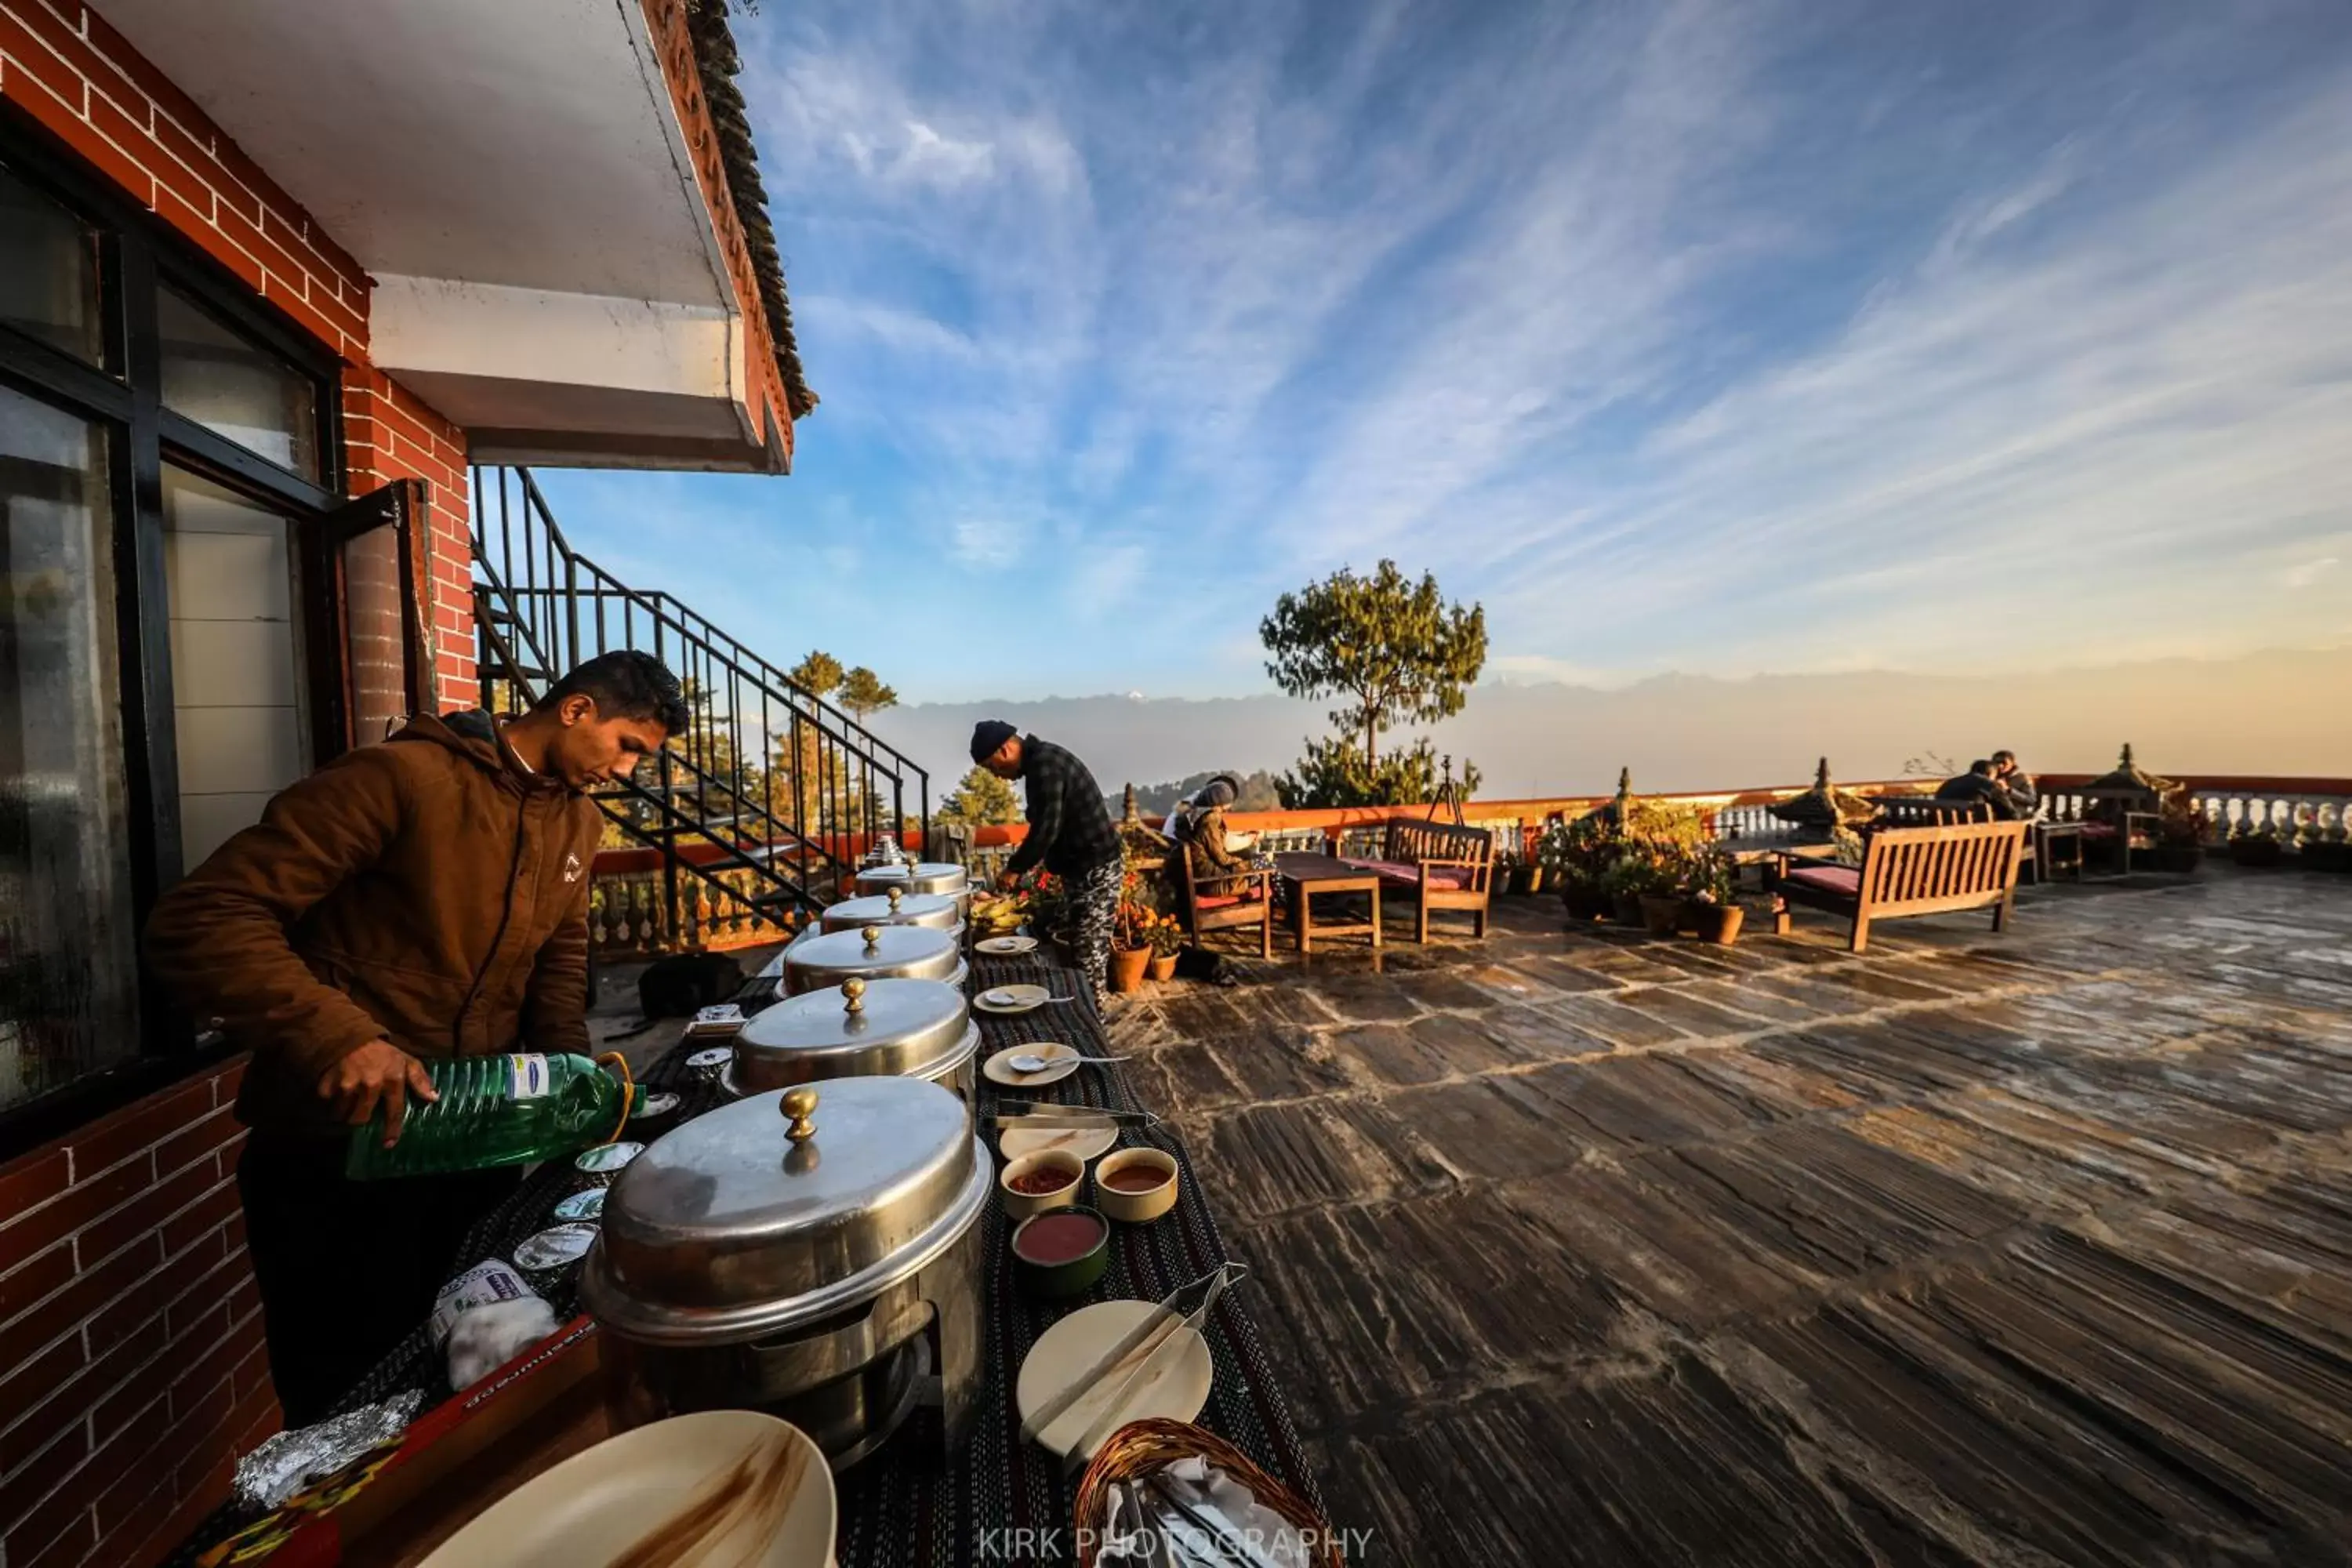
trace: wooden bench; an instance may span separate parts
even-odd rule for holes
[[[1273,872],[1261,870],[1239,872],[1213,869],[1204,876],[1196,858],[1197,846],[1182,844],[1183,875],[1180,879],[1181,916],[1196,946],[1209,931],[1259,926],[1261,957],[1272,958]]]
[[[1475,937],[1483,939],[1486,931],[1494,857],[1493,833],[1486,829],[1428,821],[1391,819],[1384,825],[1381,852],[1377,858],[1347,857],[1349,863],[1377,872],[1385,887],[1413,898],[1417,905],[1416,940],[1427,942],[1433,910],[1463,910],[1473,913]]]
[[[1851,919],[1850,950],[1864,952],[1874,921],[1993,907],[1992,930],[2007,930],[2029,825],[2019,820],[1884,829],[1870,835],[1860,868],[1813,863],[1792,868],[1787,856],[1777,860],[1770,881],[1776,934],[1789,932],[1790,902],[1801,903]]]
[[[1896,795],[1874,797],[1871,802],[1878,810],[1877,826],[1897,828],[1949,825],[1993,820],[1990,804],[1980,800],[1954,801],[1929,795]]]

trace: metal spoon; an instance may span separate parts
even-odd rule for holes
[[[1066,1063],[1097,1065],[1121,1062],[1130,1058],[1126,1056],[1066,1056],[1048,1057],[1034,1053],[1022,1053],[1012,1058],[1009,1065],[1015,1071],[1025,1074],[1034,1073]]]

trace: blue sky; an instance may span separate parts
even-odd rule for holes
[[[1278,592],[1386,554],[1488,608],[1494,679],[1622,681],[1666,668],[1724,675],[1874,668],[1999,669],[2352,642],[2352,10],[2326,3],[1788,3],[1140,5],[770,0],[736,26],[805,363],[824,405],[802,425],[791,479],[561,473],[547,487],[574,541],[635,583],[670,590],[784,662],[814,645],[877,668],[910,701],[1091,694],[1231,695],[1267,689],[1255,627]]]

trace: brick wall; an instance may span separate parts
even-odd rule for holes
[[[0,1167],[0,1561],[14,1568],[59,1563],[154,1563],[224,1495],[234,1457],[276,1429],[279,1418],[263,1352],[258,1300],[247,1262],[233,1170],[243,1136],[229,1110],[242,1068],[234,1065],[199,1077],[95,1122],[68,1139]]]
[[[230,1111],[237,1068],[201,1074],[0,1169],[0,1568],[80,1563],[152,1564],[224,1496],[232,1458],[278,1426],[232,1174],[239,1137]],[[357,495],[392,479],[421,478],[430,485],[431,523],[418,600],[431,630],[438,706],[477,702],[468,582],[467,451],[462,431],[367,363],[368,279],[357,263],[163,76],[88,6],[47,0],[0,0],[0,90],[63,143],[341,357],[349,489]]]
[[[470,706],[478,700],[470,616],[466,446],[461,431],[367,363],[369,279],[362,268],[156,68],[142,57],[90,6],[44,0],[0,0],[0,89],[99,172],[183,234],[348,363],[343,391],[350,489],[355,495],[393,478],[428,479],[435,523],[421,603],[433,627],[436,694],[441,707]]]

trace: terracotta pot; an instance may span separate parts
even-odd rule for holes
[[[1615,920],[1622,924],[1637,927],[1643,925],[1643,900],[1638,894],[1623,893],[1613,896],[1612,906]]]
[[[1148,965],[1149,977],[1155,982],[1166,982],[1173,977],[1179,954],[1171,952],[1166,954],[1154,953]]]
[[[1116,992],[1124,993],[1134,991],[1141,984],[1152,955],[1148,948],[1122,949],[1113,948],[1109,957],[1109,976],[1112,989]]]
[[[1674,935],[1683,914],[1684,900],[1677,895],[1662,895],[1643,894],[1638,900],[1642,923],[1652,935]]]
[[[1728,946],[1735,944],[1744,921],[1744,910],[1735,902],[1692,905],[1696,933],[1701,940],[1713,944]]]

